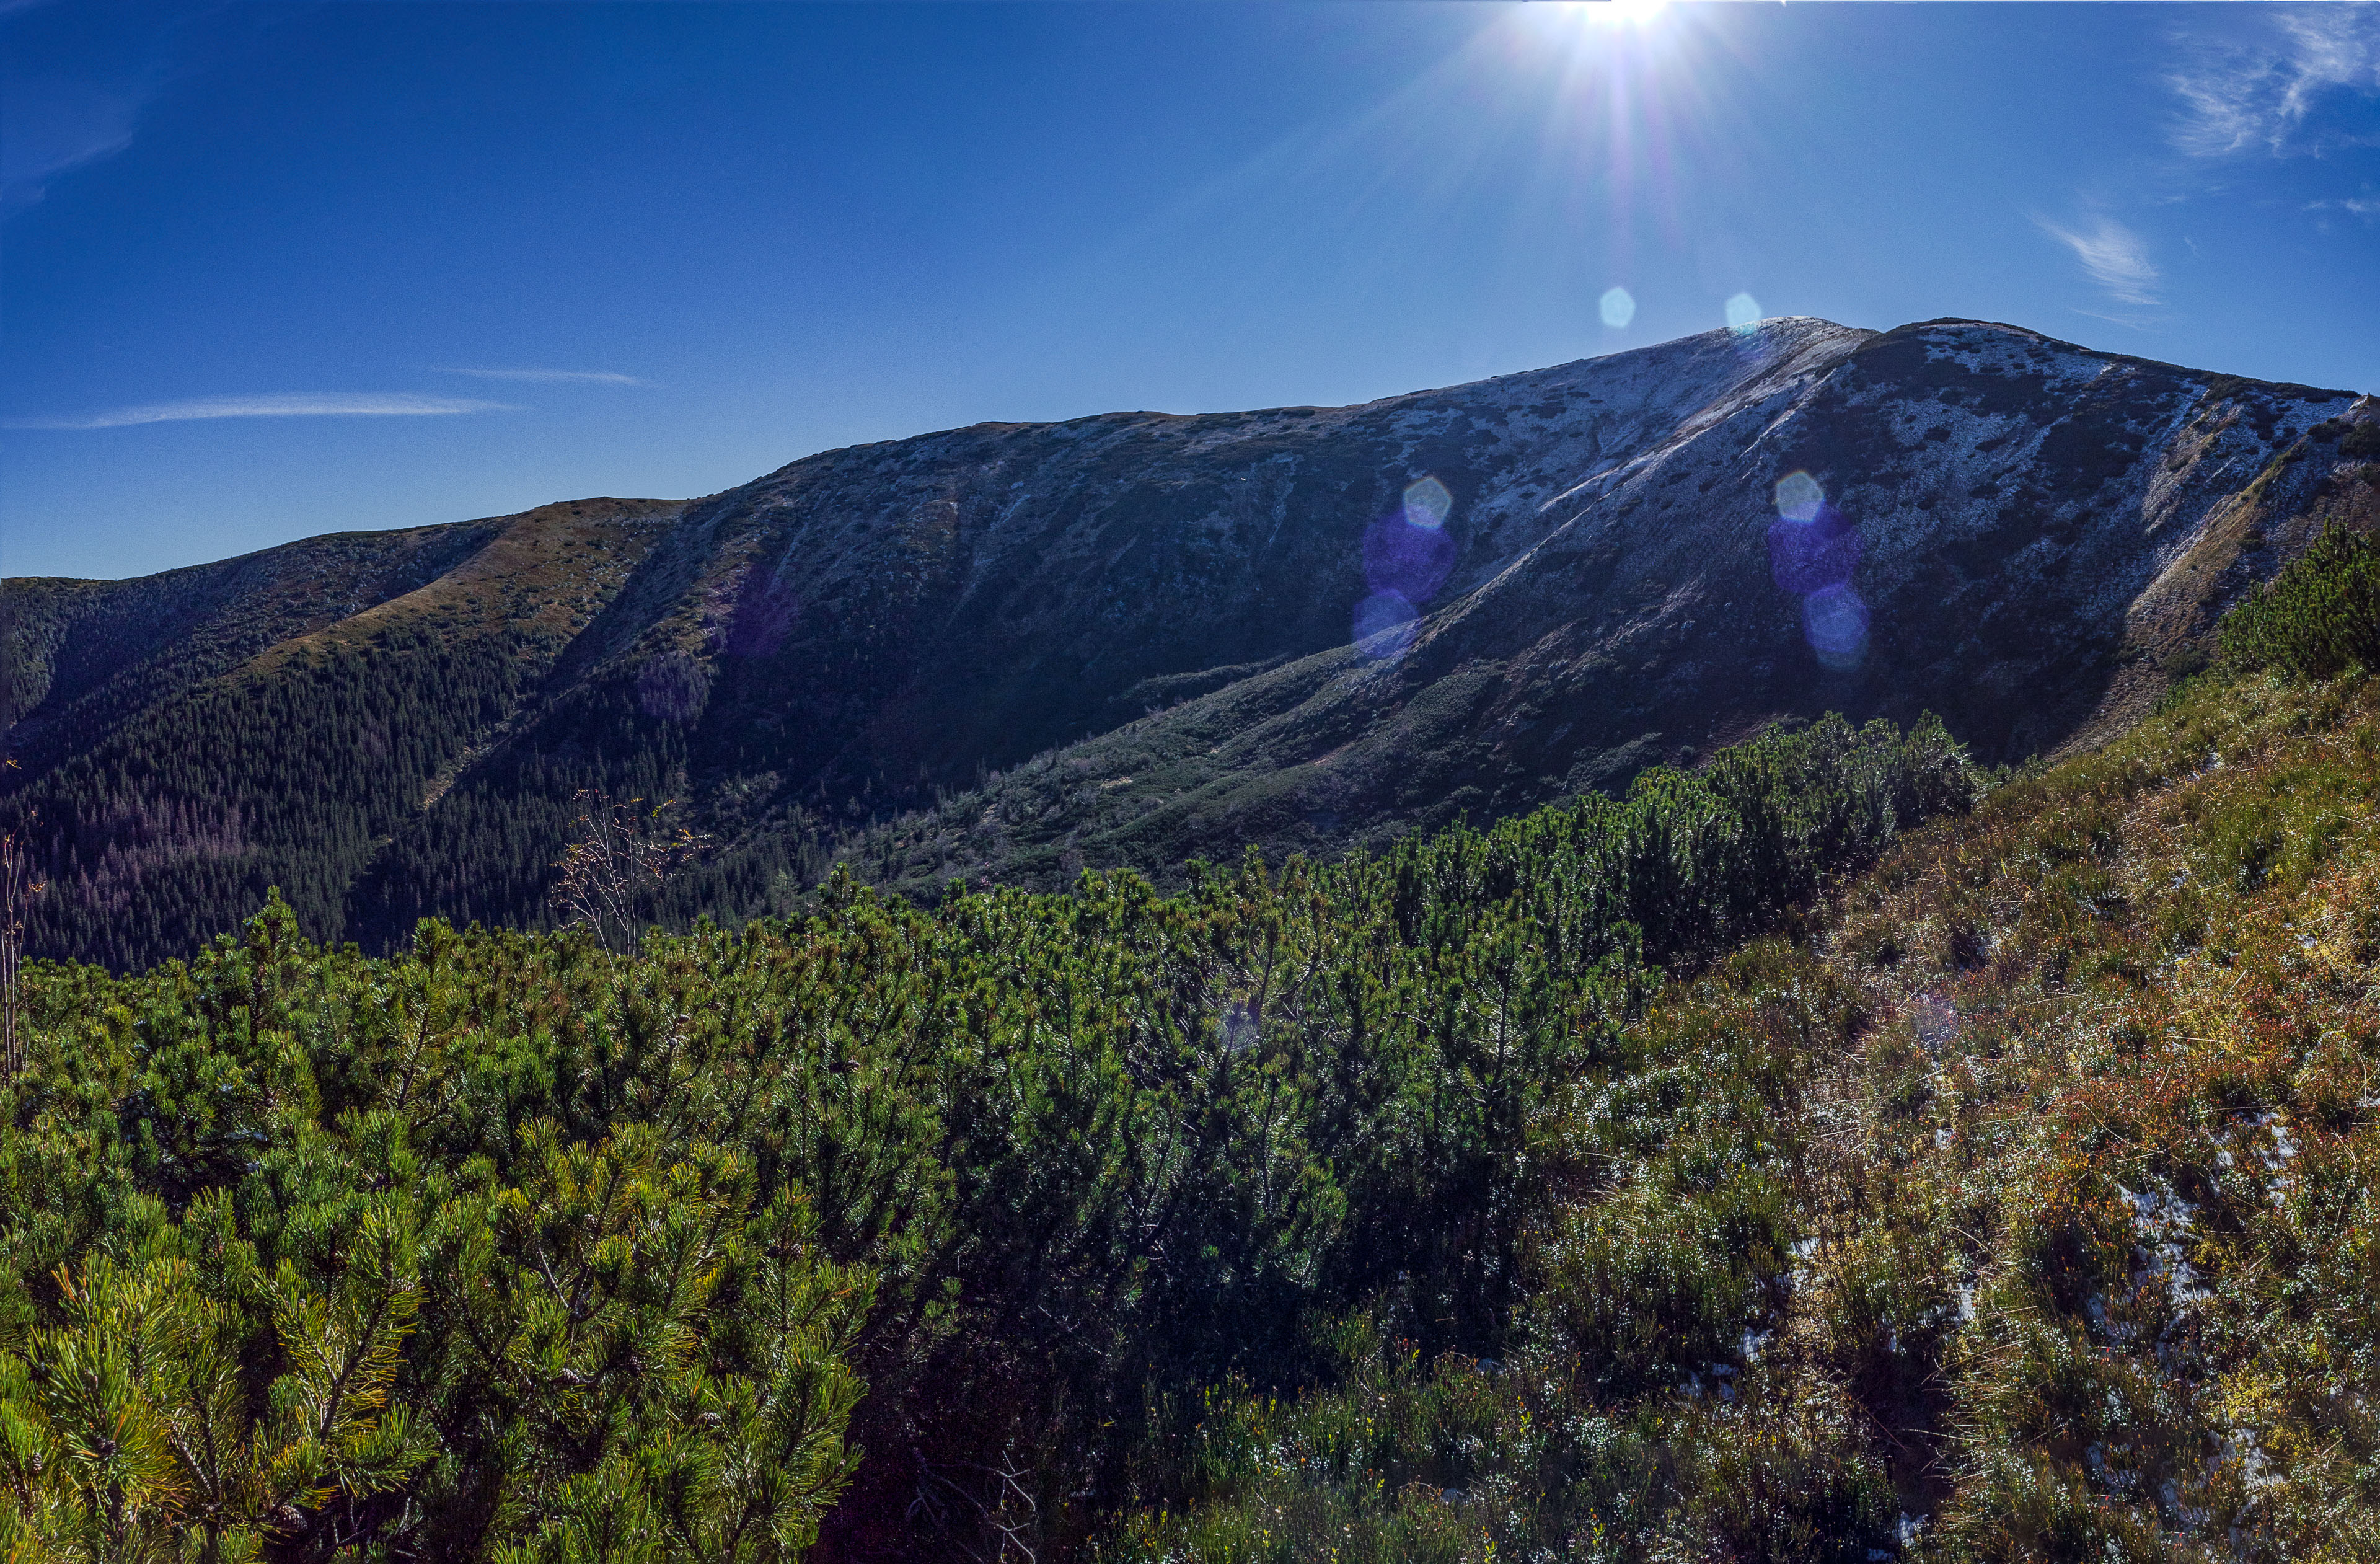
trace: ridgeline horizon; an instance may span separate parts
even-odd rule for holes
[[[832,864],[916,896],[956,877],[1049,888],[1088,867],[1134,867],[1171,886],[1191,858],[1373,849],[1457,818],[1495,820],[1831,711],[1909,724],[1930,709],[1985,764],[2074,752],[2122,730],[2203,657],[2215,619],[2332,525],[2374,526],[2374,399],[2087,350],[2014,325],[1937,320],[1879,332],[1787,317],[1565,365],[1350,406],[1195,415],[1119,412],[1044,424],[988,423],[820,453],[699,500],[566,500],[507,516],[310,540],[120,582],[15,577],[0,585],[7,668],[0,825],[32,832],[55,889],[28,925],[28,952],[133,967],[190,951],[280,887],[310,936],[389,950],[425,915],[528,927],[557,922],[555,866],[589,794],[669,800],[710,845],[647,910],[674,927],[705,913],[732,922],[801,905]]]

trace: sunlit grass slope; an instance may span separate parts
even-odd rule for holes
[[[2201,681],[2111,748],[1996,790],[1979,809],[1915,832],[1817,912],[1800,938],[1758,942],[1660,997],[1618,1050],[1572,1080],[1531,1147],[1560,1191],[1529,1243],[1526,1325],[1502,1362],[1416,1353],[1376,1334],[1346,1337],[1343,1387],[1303,1399],[1210,1393],[1182,1457],[1148,1456],[1141,1510],[1110,1546],[1119,1559],[1597,1558],[2365,1559],[2380,1557],[2380,684],[2354,670],[2325,685],[2260,672]]]

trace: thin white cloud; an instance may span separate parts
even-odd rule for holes
[[[2086,318],[2103,321],[2124,327],[2130,330],[2142,331],[2163,323],[2164,317],[2124,316],[2078,309],[2071,309],[2070,312]]]
[[[495,369],[448,367],[434,367],[436,372],[498,381],[643,386],[648,382],[628,375],[617,372],[528,368],[513,369]]]
[[[182,420],[240,418],[352,416],[446,416],[518,409],[508,404],[480,400],[433,397],[407,394],[346,393],[295,393],[206,397],[127,406],[83,415],[13,419],[6,427],[28,430],[87,430]]]
[[[2380,218],[2380,197],[2363,197],[2310,202],[2305,210],[2312,212],[2338,210],[2366,219]]]
[[[2380,6],[2343,5],[2274,9],[2255,16],[2261,36],[2215,41],[2203,34],[2184,39],[2186,59],[2167,79],[2183,107],[2173,127],[2174,144],[2192,155],[2211,158],[2260,150],[2277,156],[2319,152],[2341,147],[2380,143],[2370,107],[2357,104],[2344,116],[2327,112],[2340,95],[2380,96]]]
[[[2044,232],[2070,248],[2089,275],[2120,303],[2148,306],[2159,302],[2155,288],[2161,274],[2148,258],[2145,245],[2136,234],[2111,219],[2101,217],[2087,230],[2070,229],[2036,214],[2033,220]]]
[[[0,86],[0,214],[10,214],[42,201],[50,180],[81,165],[112,156],[131,145],[140,104],[137,93],[107,90],[90,83],[51,79],[11,79]]]

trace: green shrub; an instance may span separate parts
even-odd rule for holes
[[[1866,1450],[1848,1410],[1821,1396],[1764,1398],[1749,1395],[1739,1412],[1707,1412],[1695,1420],[1701,1437],[1683,1443],[1681,1477],[1689,1496],[1673,1528],[1693,1557],[1753,1564],[1864,1564],[1891,1549],[1897,1505],[1890,1481]]]
[[[1761,1283],[1783,1270],[1785,1190],[1771,1175],[1747,1173],[1732,1177],[1717,1189],[1689,1199],[1642,1187],[1619,1199],[1562,1213],[1544,1261],[1544,1291],[1538,1301],[1553,1337],[1578,1356],[1585,1379],[1603,1396],[1626,1397],[1695,1382],[1742,1357],[1745,1335],[1764,1321],[1767,1293]]]
[[[2353,665],[2380,666],[2380,539],[2332,528],[2267,587],[2254,591],[2225,620],[2221,638],[2225,658],[2241,666],[2273,666],[2304,677],[2327,678]]]

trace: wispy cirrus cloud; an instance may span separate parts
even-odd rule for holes
[[[2277,156],[2316,154],[2341,147],[2380,144],[2380,126],[2368,101],[2380,95],[2380,6],[2344,4],[2254,12],[2254,33],[2218,39],[2201,33],[2183,36],[2184,60],[2166,79],[2182,103],[2171,132],[2175,145],[2193,156],[2211,158],[2259,151]]]
[[[0,215],[10,214],[42,201],[51,180],[79,166],[110,157],[132,144],[140,104],[139,94],[71,80],[31,79],[0,83]]]
[[[0,217],[10,217],[42,201],[59,178],[115,156],[134,145],[145,111],[162,90],[188,74],[219,36],[210,26],[222,0],[87,0],[71,6],[42,0],[0,0]]]
[[[621,372],[529,368],[495,369],[434,366],[435,372],[499,381],[563,383],[598,384],[642,387],[650,383]]]
[[[2380,218],[2380,196],[2367,195],[2362,197],[2321,200],[2309,203],[2306,210],[2312,212],[2342,211],[2368,221]]]
[[[515,405],[482,400],[433,397],[407,394],[358,393],[293,393],[206,397],[130,406],[78,415],[10,419],[6,427],[22,430],[89,430],[174,421],[237,418],[442,416],[519,410]]]
[[[2156,288],[2161,273],[2149,258],[2144,241],[2126,226],[2106,216],[2095,218],[2088,228],[2069,228],[2035,213],[2032,220],[2044,232],[2070,248],[2092,279],[2120,303],[2143,306],[2160,302]]]

